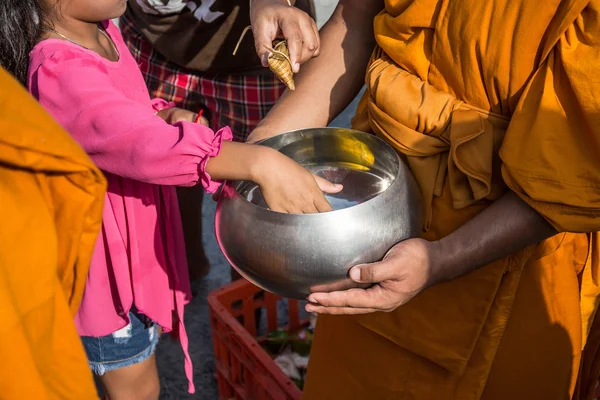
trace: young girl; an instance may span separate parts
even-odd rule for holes
[[[172,107],[164,101],[150,98],[138,66],[124,44],[117,28],[109,21],[125,12],[126,0],[2,0],[0,4],[1,30],[0,57],[3,66],[17,76],[48,111],[67,129],[105,173],[108,183],[103,215],[103,226],[97,242],[82,302],[75,320],[93,370],[98,375],[110,399],[158,399],[159,385],[153,353],[161,331],[177,330],[186,358],[185,369],[189,382],[189,391],[193,393],[192,366],[187,350],[187,337],[183,323],[183,309],[190,293],[182,232],[174,185],[187,186],[202,184],[207,191],[214,191],[223,179],[252,180],[259,184],[271,209],[284,212],[305,213],[331,210],[320,189],[333,193],[342,188],[315,177],[295,162],[276,151],[264,147],[231,142],[231,130],[224,128],[215,133],[207,127],[193,122],[197,118],[194,113]]]

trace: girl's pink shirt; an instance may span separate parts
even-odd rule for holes
[[[75,320],[80,336],[104,336],[119,330],[129,323],[128,313],[133,307],[160,325],[164,331],[178,330],[185,357],[185,368],[190,392],[194,392],[192,366],[187,349],[188,341],[183,321],[183,310],[190,297],[190,290],[183,236],[175,187],[201,184],[211,193],[219,186],[205,171],[207,161],[218,154],[223,140],[232,140],[231,132],[228,127],[215,132],[203,125],[184,122],[169,125],[155,114],[167,104],[159,99],[151,100],[139,67],[124,43],[118,29],[110,21],[103,24],[121,56],[118,61],[112,62],[91,51],[64,40],[50,39],[40,42],[30,54],[29,89],[50,114],[72,135],[105,173],[108,183],[103,215],[103,226],[97,241],[81,306]]]

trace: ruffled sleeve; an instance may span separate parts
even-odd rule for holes
[[[202,172],[202,183],[206,191],[210,193],[214,193],[220,187],[221,183],[220,181],[214,181],[206,171],[206,165],[211,157],[215,157],[219,155],[222,145],[223,141],[231,141],[233,138],[232,133],[230,129],[222,129],[216,133],[213,139],[212,148],[211,152],[207,154],[200,164],[200,168]]]
[[[231,140],[232,134],[228,127],[216,133],[204,125],[187,122],[180,122],[170,125],[156,115],[156,109],[168,105],[165,101],[154,100],[151,106],[129,99],[116,88],[108,74],[107,67],[93,57],[75,50],[64,49],[43,60],[30,75],[30,89],[44,107],[81,145],[100,169],[112,174],[144,182],[165,185],[191,186],[201,183],[206,190],[215,190],[219,183],[213,182],[205,170],[207,161],[218,154],[223,140]]]
[[[173,102],[167,102],[166,100],[159,98],[155,98],[150,101],[155,112],[156,113],[157,113],[165,109],[175,107],[175,103]]]
[[[506,184],[532,207],[548,220],[558,231],[589,232],[600,231],[600,23],[598,11],[589,6],[568,29],[526,87],[506,133],[500,154],[503,162],[502,171]]]

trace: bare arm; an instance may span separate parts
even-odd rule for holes
[[[384,8],[382,0],[341,0],[330,19],[321,31],[320,55],[307,62],[295,77],[296,91],[287,91],[250,136],[249,141],[256,141],[279,133],[302,128],[324,126],[342,111],[354,98],[362,86],[369,57],[375,45],[373,30],[373,17]]]
[[[449,280],[521,250],[554,235],[558,232],[535,210],[513,192],[511,191],[495,202],[489,207],[450,235],[434,243],[437,271],[433,271],[436,276],[435,281]]]
[[[231,142],[223,142],[219,156],[211,157],[206,166],[206,171],[216,180],[250,180],[258,184],[270,209],[274,211],[296,213],[306,213],[330,211],[331,207],[321,192],[321,190],[331,193],[339,192],[343,186],[334,184],[322,178],[314,176],[304,168],[278,151],[262,146]]]

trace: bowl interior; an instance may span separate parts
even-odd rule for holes
[[[285,133],[263,141],[259,144],[276,149],[299,163],[313,173],[335,183],[343,184],[344,188],[340,193],[325,195],[335,211],[346,208],[368,201],[386,190],[394,181],[398,175],[399,161],[397,154],[390,146],[375,136],[353,130],[337,128],[316,128]],[[237,181],[232,183],[237,192],[246,200],[260,207],[268,208],[256,183],[245,181]]]

